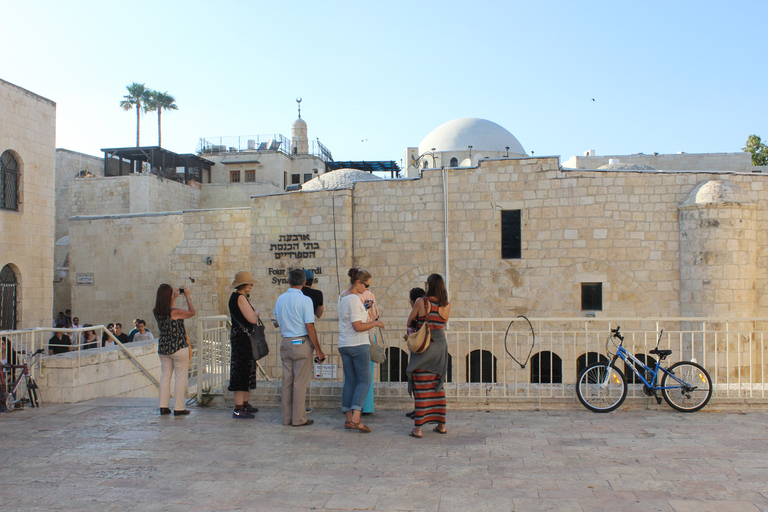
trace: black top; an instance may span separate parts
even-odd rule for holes
[[[313,305],[313,309],[316,316],[319,307],[323,306],[323,294],[320,290],[316,290],[305,285],[302,289],[303,294],[311,298]]]
[[[160,336],[158,342],[158,354],[163,355],[172,355],[176,352],[188,346],[186,333],[183,319],[172,320],[170,316],[160,316],[154,315],[160,332]],[[126,336],[123,332],[121,336]],[[118,335],[118,339],[123,340]]]
[[[238,304],[238,298],[242,295],[235,290],[230,297],[228,305],[230,313],[232,320],[233,328],[237,326],[237,321],[244,328],[250,330],[253,325],[246,319],[242,313]]]
[[[48,341],[49,348],[54,354],[58,354],[68,352],[71,345],[71,340],[66,334],[62,334],[61,340],[55,335]]]
[[[114,336],[122,343],[125,344],[130,342],[130,340],[127,334],[123,333],[122,333],[119,335]]]

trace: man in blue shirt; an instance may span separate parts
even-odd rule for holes
[[[316,350],[318,362],[325,361],[325,356],[319,344],[314,324],[314,310],[312,300],[301,292],[306,279],[303,269],[292,269],[288,278],[291,288],[278,298],[274,310],[273,321],[275,326],[280,328],[282,336],[280,351],[282,363],[282,394],[281,401],[283,425],[308,426],[314,422],[306,418],[305,400],[307,389],[312,373],[312,351]]]

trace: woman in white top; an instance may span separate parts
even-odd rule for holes
[[[340,295],[338,303],[339,330],[338,347],[342,360],[344,375],[344,384],[342,396],[342,409],[346,414],[345,428],[358,430],[365,433],[371,432],[370,428],[362,424],[361,419],[362,407],[371,384],[370,361],[370,346],[367,331],[377,326],[384,329],[384,324],[380,321],[366,322],[368,313],[358,295],[370,287],[371,274],[363,269],[351,268],[348,273],[351,286]]]

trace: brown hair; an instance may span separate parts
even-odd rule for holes
[[[153,313],[157,316],[170,316],[173,291],[172,287],[168,284],[162,284],[157,288],[156,303],[154,310],[153,308]]]
[[[354,284],[358,280],[363,282],[371,278],[371,274],[367,271],[363,269],[356,268],[352,268],[348,270],[348,275],[350,278],[350,284]]]
[[[430,297],[436,297],[439,307],[443,307],[448,305],[448,296],[444,281],[441,275],[434,273],[429,276],[427,280],[427,295]]]

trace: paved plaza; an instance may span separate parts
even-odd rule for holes
[[[676,413],[663,405],[659,410],[628,410],[600,416],[575,407],[565,411],[448,411],[448,435],[440,435],[425,427],[423,439],[408,437],[411,423],[401,410],[378,411],[364,419],[374,430],[370,435],[343,429],[343,416],[338,410],[314,409],[312,427],[282,427],[277,407],[262,408],[255,420],[233,420],[228,409],[195,407],[189,417],[157,416],[155,399],[102,399],[78,404],[49,406],[0,415],[0,510],[153,511],[253,510],[257,511],[364,510],[387,511],[605,511],[736,512],[768,511],[768,415],[767,411]]]

